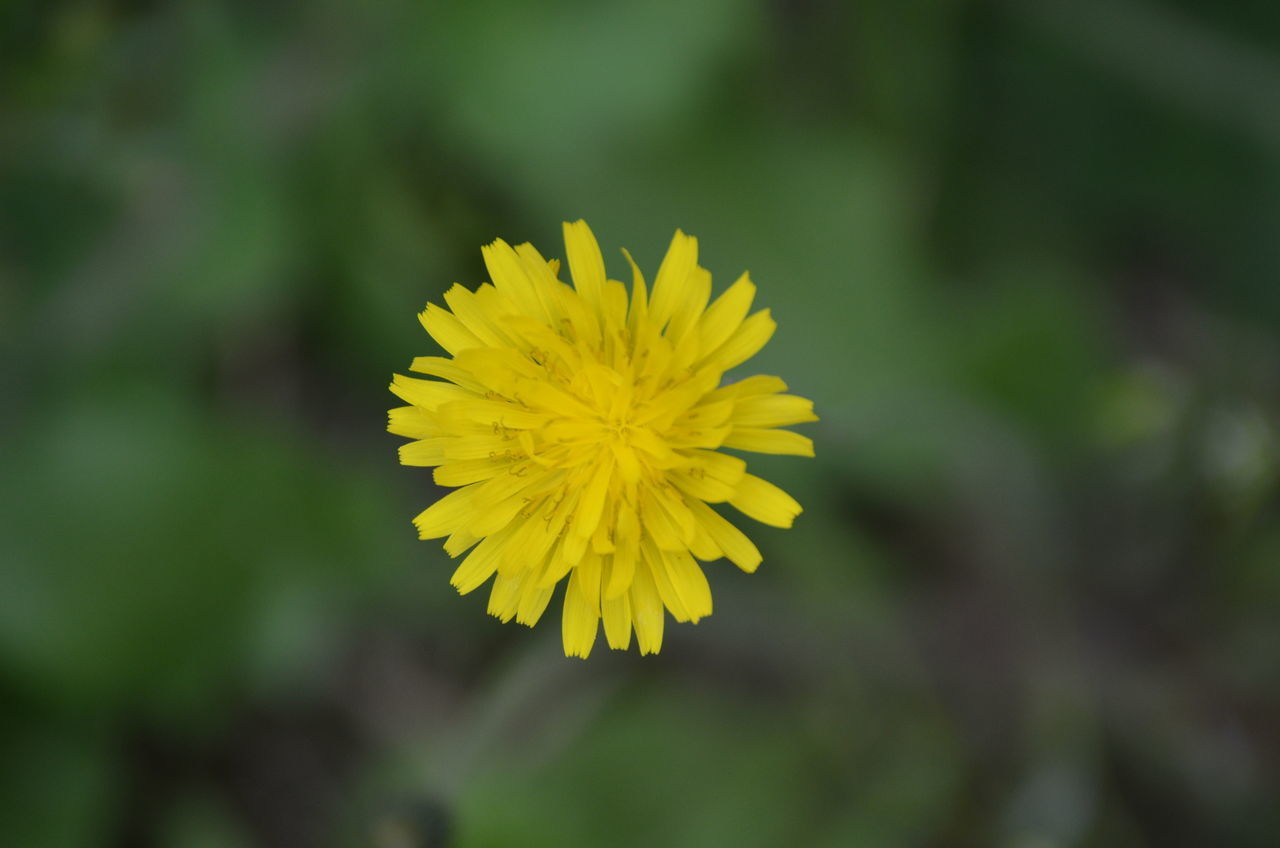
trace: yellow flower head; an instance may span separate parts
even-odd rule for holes
[[[745,273],[708,307],[712,276],[697,264],[697,240],[677,230],[650,293],[629,252],[633,281],[630,298],[624,283],[608,279],[599,246],[584,220],[563,225],[573,288],[558,280],[559,262],[545,259],[528,243],[513,248],[499,239],[481,250],[492,280],[473,292],[455,284],[444,296],[448,309],[430,303],[419,318],[427,331],[451,357],[418,356],[410,369],[440,379],[424,380],[396,375],[389,389],[410,405],[390,410],[389,432],[414,439],[399,449],[403,465],[433,466],[436,484],[456,488],[413,519],[423,540],[445,537],[444,548],[453,558],[468,552],[450,581],[464,595],[494,577],[488,611],[502,620],[536,624],[559,581],[568,576],[562,617],[565,655],[589,656],[601,618],[610,647],[627,649],[634,629],[642,655],[661,649],[665,607],[677,621],[696,621],[713,611],[709,586],[699,562],[726,557],[747,573],[756,570],[762,557],[751,540],[707,504],[726,502],[754,520],[788,528],[802,507],[783,490],[746,472],[746,462],[719,449],[813,456],[811,439],[777,427],[816,420],[810,401],[789,394],[778,377],[754,376],[720,387],[722,375],[760,351],[777,327],[766,309],[747,316],[756,290]]]

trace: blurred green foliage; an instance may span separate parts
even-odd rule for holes
[[[974,0],[416,4],[77,2],[0,5],[0,751],[0,843],[25,846],[810,845],[1270,845],[1280,827],[1280,530],[1276,480],[1280,451],[1280,13],[1273,2]],[[437,494],[427,475],[395,465],[395,440],[382,432],[388,375],[432,348],[413,316],[450,284],[483,278],[478,246],[498,236],[559,255],[559,221],[581,217],[593,224],[616,277],[624,244],[651,270],[675,227],[697,235],[719,286],[749,268],[781,327],[751,368],[781,375],[818,405],[817,462],[751,459],[807,506],[794,531],[752,528],[767,560],[757,576],[711,566],[717,613],[698,627],[673,627],[658,658],[597,654],[584,665],[557,656],[557,613],[532,632],[486,618],[482,593],[457,599],[437,545],[417,543],[408,520]]]

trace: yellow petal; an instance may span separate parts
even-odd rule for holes
[[[603,600],[601,610],[607,642],[612,649],[621,650],[627,649],[630,645],[632,626],[632,620],[629,594],[623,593],[616,597]]]
[[[604,326],[611,330],[613,340],[622,339],[622,334],[626,327],[626,319],[628,308],[628,299],[625,284],[615,280],[606,281],[601,308]]]
[[[419,538],[424,539],[441,538],[454,532],[474,508],[480,488],[480,484],[459,489],[445,495],[413,519],[419,531]]]
[[[770,310],[764,309],[748,317],[730,338],[708,356],[705,361],[709,365],[721,371],[726,371],[754,356],[769,340],[776,329],[776,322],[771,318]]]
[[[562,637],[566,656],[588,657],[595,641],[598,630],[600,611],[598,591],[600,575],[599,560],[595,554],[589,554],[580,566],[571,573],[565,596],[562,624]]]
[[[670,519],[673,526],[681,541],[687,544],[692,538],[697,526],[692,514],[688,509],[681,494],[672,487],[656,486],[651,491],[655,501],[659,504]]]
[[[593,309],[598,309],[604,300],[604,288],[606,279],[604,262],[596,238],[584,220],[573,222],[564,222],[563,227],[568,262],[575,289],[584,301]]]
[[[579,511],[573,523],[573,533],[585,539],[589,538],[594,534],[604,507],[613,468],[613,456],[606,456],[597,465],[582,495]]]
[[[481,539],[463,530],[459,530],[451,534],[446,540],[443,546],[446,552],[451,558],[455,558],[477,543]]]
[[[410,366],[410,370],[436,376],[476,393],[483,394],[485,386],[468,372],[449,359],[433,356],[422,356],[414,358]]]
[[[634,574],[636,560],[639,556],[640,526],[635,510],[628,504],[622,502],[619,506],[615,536],[615,549],[612,559],[612,567],[605,591],[605,599],[614,599],[626,592],[630,585]]]
[[[651,468],[662,469],[677,467],[685,463],[684,458],[677,454],[663,438],[647,427],[633,427],[628,436],[630,445],[643,453],[645,458],[641,461]]]
[[[567,558],[564,551],[566,540],[572,538],[572,534],[565,534],[557,540],[549,555],[548,564],[539,581],[540,585],[544,587],[554,587],[561,579],[570,574],[576,563]]]
[[[689,332],[695,329],[707,305],[711,289],[711,273],[704,268],[694,267],[689,273],[685,285],[680,293],[681,298],[672,316],[667,332],[668,336],[678,342],[682,341]],[[693,340],[692,351],[697,352],[699,339],[695,336]]]
[[[668,432],[668,441],[673,448],[684,449],[694,448],[715,449],[721,447],[726,439],[732,431],[732,427],[728,426],[721,427],[697,428],[674,428]]]
[[[735,404],[731,399],[718,402],[706,403],[704,394],[704,401],[691,408],[676,420],[676,424],[681,427],[700,428],[716,427],[725,423],[734,412]]]
[[[744,273],[707,308],[698,325],[701,351],[712,352],[730,338],[739,327],[746,316],[754,299],[756,288],[750,279],[748,274]]]
[[[769,454],[796,455],[814,457],[813,441],[809,438],[787,430],[752,428],[735,428],[723,442],[724,447]]]
[[[704,572],[695,560],[686,552],[667,554],[665,559],[669,580],[680,598],[691,621],[695,623],[712,612],[712,597],[710,588]]]
[[[465,557],[452,576],[450,581],[460,594],[467,594],[482,584],[497,571],[500,559],[503,555],[511,534],[508,530],[493,534],[479,544]]]
[[[613,442],[611,446],[620,476],[626,484],[635,484],[640,480],[643,467],[635,451],[628,446]],[[412,433],[402,433],[402,435],[412,435]]]
[[[723,551],[714,543],[706,530],[701,524],[696,524],[694,536],[689,546],[689,550],[696,558],[705,562],[713,561],[724,556]]]
[[[587,606],[598,610],[599,605],[603,563],[602,557],[590,551],[574,570],[574,574],[578,579],[583,598]]]
[[[481,285],[474,293],[457,283],[444,293],[445,302],[461,324],[485,345],[492,347],[511,346],[511,340],[501,328],[497,320],[502,313],[494,308],[494,299],[485,293],[497,294],[492,285]]]
[[[813,401],[793,395],[777,394],[746,398],[735,403],[732,418],[733,423],[740,427],[768,428],[785,426],[819,420],[813,411]]]
[[[765,524],[785,528],[791,527],[795,518],[802,510],[801,505],[787,493],[773,484],[758,477],[748,474],[740,481],[733,497],[729,499],[730,504],[746,515]]]
[[[440,437],[432,437],[411,442],[400,446],[399,451],[400,463],[407,466],[431,466],[443,464],[446,456],[445,451],[446,446],[451,439]]]
[[[473,429],[445,440],[444,453],[446,460],[454,461],[487,458],[493,456],[515,457],[522,449],[517,441],[509,435],[498,435],[491,432],[485,432],[480,425],[473,425]]]
[[[649,569],[637,567],[629,594],[633,622],[640,651],[642,655],[658,653],[662,647],[664,624],[664,607]]]
[[[642,490],[640,501],[640,521],[644,531],[641,537],[651,539],[660,550],[683,550],[685,545],[678,530],[667,514],[658,503],[654,492],[647,490]]]
[[[704,503],[695,500],[689,502],[690,509],[715,544],[723,551],[725,556],[742,570],[749,573],[755,571],[761,562],[762,558],[756,546],[736,527]]]
[[[589,537],[582,536],[575,533],[567,533],[561,548],[561,555],[565,563],[572,567],[578,565],[583,557],[589,550]]]
[[[764,394],[771,394],[786,391],[788,387],[786,383],[776,376],[755,375],[739,381],[722,386],[709,393],[704,399],[703,403],[733,400]]]
[[[648,571],[652,576],[660,598],[677,622],[686,622],[692,620],[692,615],[686,608],[682,597],[673,584],[670,575],[670,570],[667,564],[667,557],[674,556],[673,552],[659,551],[648,539],[642,543],[643,563],[642,570]]]
[[[642,273],[629,251],[623,248],[622,252],[626,258],[632,270],[633,276],[632,296],[627,319],[627,327],[633,334],[639,323],[645,319],[648,313],[647,300],[647,292],[644,278]]]
[[[443,403],[475,396],[473,393],[450,383],[412,378],[397,374],[389,387],[392,392],[408,403],[426,410],[435,410]]]
[[[474,398],[454,401],[441,405],[436,412],[451,426],[456,427],[465,422],[476,423],[495,433],[500,433],[504,431],[537,428],[544,426],[551,420],[548,414],[529,410],[508,401]]]
[[[492,244],[482,247],[482,255],[495,289],[519,308],[521,312],[548,319],[543,302],[538,295],[534,281],[530,278],[529,269],[514,249],[503,240],[497,239]]]
[[[524,383],[530,380],[545,379],[545,372],[519,351],[509,348],[498,349],[490,348],[470,348],[455,354],[454,363],[471,377],[489,389],[511,398]]]
[[[692,473],[676,470],[667,472],[667,479],[683,492],[697,499],[711,503],[719,503],[727,501],[734,494],[734,487],[712,477],[706,474],[704,470],[699,468]]]
[[[536,472],[529,473],[531,465],[526,462],[509,466],[506,472],[476,485],[478,489],[470,514],[466,516],[466,529],[475,535],[482,537],[506,527],[525,505],[522,494],[525,490],[538,488],[544,479],[541,475],[535,476]]]
[[[443,348],[453,355],[468,348],[479,347],[484,343],[467,329],[457,317],[448,311],[434,304],[428,304],[426,310],[419,315],[420,322],[429,335]]]
[[[425,438],[430,436],[439,435],[439,429],[435,424],[432,417],[426,410],[413,406],[405,406],[389,410],[387,431],[393,434],[413,438]]]
[[[534,579],[530,579],[525,582],[522,590],[516,617],[517,622],[530,626],[536,624],[545,610],[553,594],[553,587],[542,587]]]
[[[506,472],[513,461],[501,458],[495,459],[486,458],[444,463],[433,470],[433,480],[438,486],[453,487],[464,486],[472,483],[484,481]]]
[[[515,251],[530,281],[541,306],[540,311],[533,314],[537,319],[555,326],[564,315],[558,308],[558,300],[553,291],[559,283],[557,279],[559,265],[557,261],[544,259],[538,251],[529,242],[515,246]]]
[[[746,468],[746,462],[740,458],[715,451],[701,450],[692,450],[687,453],[691,460],[690,473],[701,469],[707,476],[731,486],[736,486],[743,476]]]
[[[492,587],[487,608],[488,613],[498,618],[505,623],[511,620],[516,614],[527,573],[523,572],[511,578],[500,573],[496,576]]]
[[[686,283],[697,262],[697,240],[677,230],[656,276],[648,312],[650,319],[660,328],[666,325],[686,298]]]

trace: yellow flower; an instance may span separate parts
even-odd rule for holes
[[[410,405],[390,410],[389,432],[414,439],[399,449],[404,465],[435,466],[433,480],[451,491],[414,519],[422,539],[446,538],[443,548],[455,559],[470,549],[450,581],[464,595],[495,576],[487,610],[502,620],[536,624],[559,581],[568,576],[563,613],[565,655],[588,657],[601,619],[611,648],[627,649],[634,629],[641,654],[656,653],[662,644],[665,608],[678,621],[696,621],[712,612],[711,590],[699,562],[726,557],[747,573],[756,570],[762,557],[749,538],[707,504],[724,502],[765,524],[788,528],[802,508],[792,497],[767,481],[746,473],[746,462],[719,449],[813,456],[812,440],[778,427],[816,420],[810,401],[788,394],[781,378],[757,375],[720,387],[722,375],[760,351],[777,326],[766,309],[747,316],[756,290],[745,273],[708,306],[712,276],[697,264],[697,240],[677,230],[649,294],[639,268],[624,249],[634,277],[630,297],[623,283],[608,279],[599,246],[584,220],[563,225],[573,288],[558,280],[559,262],[545,259],[528,243],[513,248],[499,239],[481,250],[492,280],[473,292],[455,284],[444,296],[448,309],[430,303],[419,317],[428,333],[451,355],[414,358],[411,370],[441,379],[423,380],[396,375],[389,389]]]

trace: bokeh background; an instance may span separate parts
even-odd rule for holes
[[[1274,846],[1280,822],[1280,13],[1273,0],[860,0],[499,4],[79,0],[0,6],[0,844],[30,848],[62,846],[451,846]],[[598,232],[615,277],[626,245],[652,273],[675,227],[697,234],[718,289],[748,268],[781,327],[751,370],[778,374],[818,405],[817,459],[752,458],[807,506],[793,531],[751,527],[766,559],[756,576],[710,565],[717,612],[698,626],[672,626],[657,658],[597,651],[587,663],[562,658],[556,606],[534,631],[486,617],[484,591],[459,599],[438,543],[418,543],[409,520],[438,494],[423,470],[400,467],[385,422],[390,374],[434,349],[414,315],[452,283],[484,279],[478,246],[498,236],[561,256],[559,222],[584,216]]]

